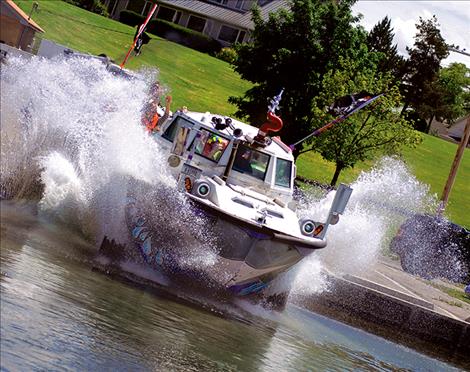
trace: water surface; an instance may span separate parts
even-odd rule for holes
[[[166,292],[112,278],[104,273],[93,270],[96,248],[77,233],[64,226],[49,222],[36,214],[34,204],[1,202],[1,366],[3,370],[121,370],[144,371],[158,370],[179,371],[232,371],[283,371],[404,370],[453,370],[451,366],[396,344],[289,304],[283,313],[272,312],[241,302],[237,305],[220,303],[207,299],[188,301]]]

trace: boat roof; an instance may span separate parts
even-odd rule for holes
[[[259,147],[258,149],[272,154],[277,157],[292,161],[295,161],[291,151],[287,145],[283,143],[279,137],[272,137],[273,141],[268,145],[264,147]],[[192,119],[213,130],[215,130],[212,124],[212,118],[215,117],[224,119],[229,117],[217,114],[196,112],[187,111],[183,114]],[[258,133],[259,128],[250,125],[230,117],[233,127],[242,130],[243,134],[240,138],[245,139],[249,138],[253,139]],[[229,136],[233,136],[233,130],[229,127],[218,131]]]

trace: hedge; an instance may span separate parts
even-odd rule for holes
[[[214,54],[220,51],[222,47],[218,41],[208,36],[201,33],[164,20],[157,19],[150,21],[147,27],[147,32],[151,33],[177,43],[205,53]],[[132,26],[136,26],[141,24],[145,21],[145,17],[136,13],[131,11],[123,10],[120,14],[119,21]]]

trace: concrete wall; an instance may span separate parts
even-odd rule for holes
[[[7,60],[9,56],[17,56],[30,59],[30,58],[34,57],[34,55],[28,52],[20,50],[14,47],[1,43],[0,44],[0,50],[2,52],[2,56],[5,52],[6,54],[6,58]]]
[[[298,305],[313,311],[365,330],[396,341],[434,356],[443,357],[460,365],[470,366],[470,324],[460,320],[448,317],[426,308],[376,290],[371,289],[345,279],[337,277],[330,277],[332,285],[329,291],[305,297],[296,301]]]
[[[52,58],[58,55],[64,55],[64,51],[67,50],[71,50],[65,46],[56,43],[46,39],[43,39],[39,48],[37,55],[40,56],[47,58]]]

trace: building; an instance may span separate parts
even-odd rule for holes
[[[44,30],[38,25],[11,0],[0,0],[0,42],[25,51],[31,52],[33,47],[36,32],[44,33]]]
[[[228,46],[235,42],[249,41],[251,31],[255,28],[251,18],[251,8],[256,3],[260,6],[262,18],[266,19],[271,12],[287,7],[287,0],[155,0],[159,6],[154,17],[174,23],[205,34],[219,41],[223,45]],[[147,14],[154,2],[149,0],[104,0],[111,17],[117,20],[121,11],[127,9],[143,15]]]

